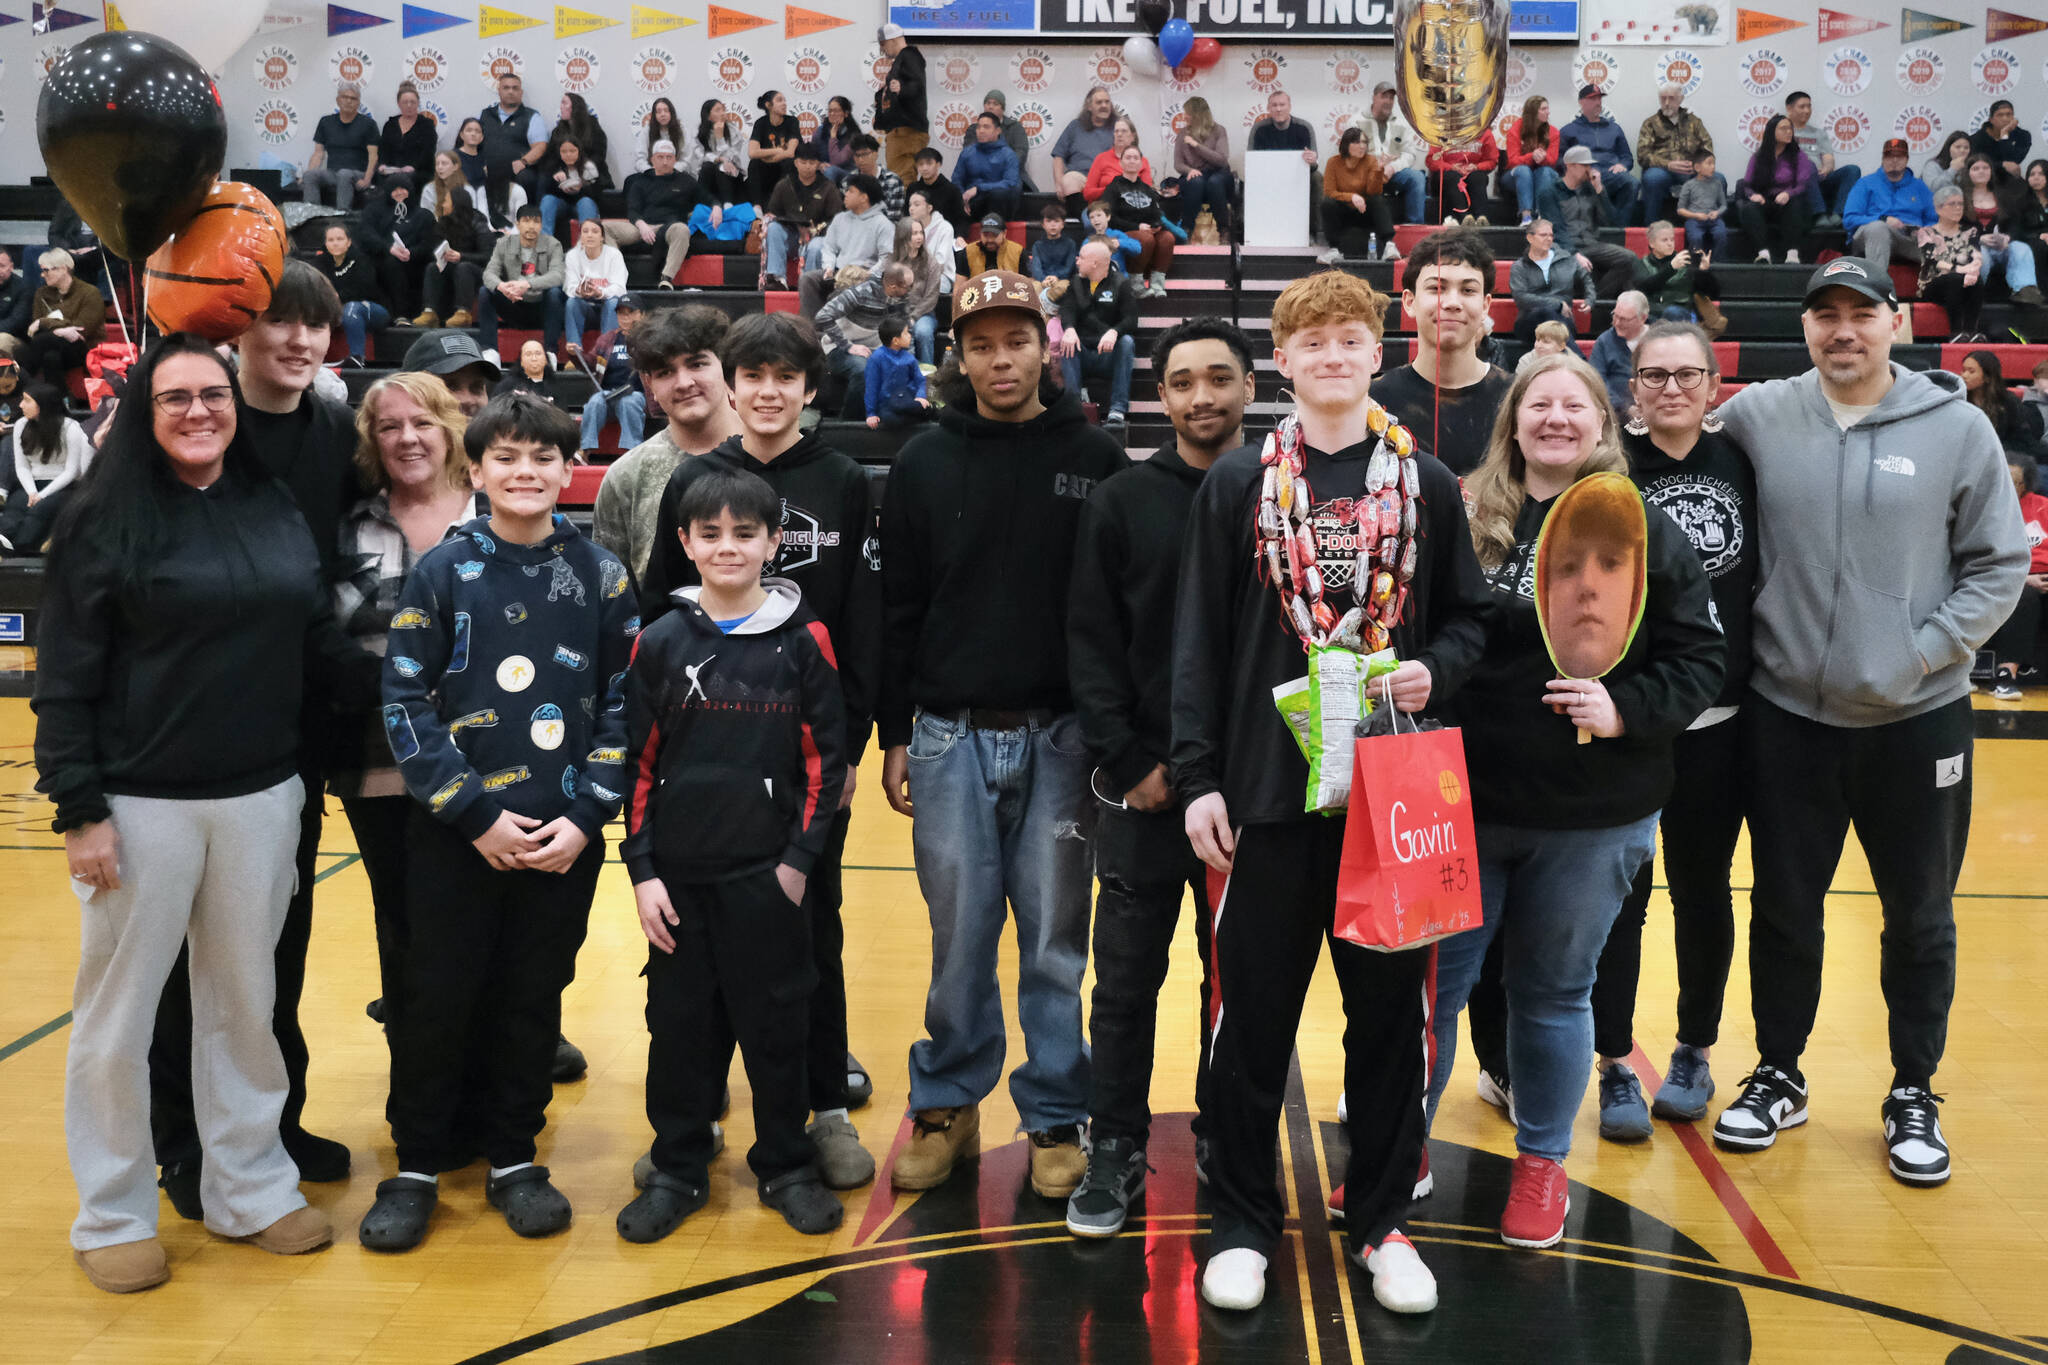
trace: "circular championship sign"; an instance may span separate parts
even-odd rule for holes
[[[1835,49],[1824,58],[1822,64],[1823,77],[1831,91],[1837,95],[1850,96],[1860,94],[1868,88],[1873,77],[1874,65],[1870,54],[1864,49],[1850,44]]]

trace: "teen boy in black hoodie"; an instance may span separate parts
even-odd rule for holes
[[[1194,894],[1197,936],[1206,968],[1209,933],[1206,875],[1187,840],[1168,774],[1173,617],[1186,519],[1203,476],[1221,454],[1244,444],[1243,411],[1254,396],[1253,357],[1245,334],[1217,318],[1197,318],[1167,330],[1153,347],[1153,367],[1175,435],[1148,459],[1098,487],[1083,513],[1077,540],[1069,610],[1069,668],[1076,708],[1096,768],[1090,781],[1099,803],[1095,870],[1100,881],[1093,940],[1096,975],[1090,1026],[1093,1072],[1089,1173],[1068,1204],[1067,1227],[1078,1236],[1107,1237],[1121,1231],[1128,1204],[1144,1187],[1157,1006],[1184,888]],[[1203,1053],[1196,1077],[1198,1163],[1206,1086],[1208,978],[1202,992]]]
[[[816,393],[824,359],[813,324],[793,314],[755,314],[735,322],[720,350],[742,431],[708,453],[681,463],[664,491],[649,576],[661,586],[660,605],[648,601],[650,623],[683,604],[672,592],[704,581],[682,534],[690,525],[682,511],[693,483],[715,471],[742,471],[762,478],[780,499],[778,545],[770,572],[794,582],[829,635],[845,699],[845,781],[831,797],[829,835],[810,878],[811,939],[818,985],[811,995],[808,1057],[809,1108],[818,1115],[810,1130],[828,1186],[854,1189],[873,1177],[875,1167],[845,1111],[872,1092],[864,1071],[849,1053],[844,973],[841,872],[859,760],[869,743],[881,634],[880,579],[872,557],[874,520],[868,475],[855,461],[802,430],[799,418]]]
[[[618,1217],[620,1236],[635,1242],[657,1241],[707,1201],[707,1165],[720,1143],[714,1124],[736,1037],[752,1084],[757,1139],[747,1155],[761,1199],[800,1232],[821,1234],[839,1226],[844,1210],[824,1186],[803,1118],[810,1109],[803,1002],[816,980],[804,897],[833,825],[834,798],[844,785],[843,710],[832,639],[789,579],[762,577],[780,546],[780,498],[759,476],[723,463],[707,468],[682,494],[678,511],[702,585],[677,590],[678,607],[645,633],[636,647],[628,687],[628,746],[634,782],[623,854],[632,878],[642,927],[649,940],[647,1112],[656,1134],[649,1164],[635,1174],[642,1192]]]
[[[467,1163],[457,1125],[469,1039],[488,1035],[483,1148],[492,1166],[486,1196],[520,1236],[544,1236],[569,1226],[571,1207],[533,1157],[548,1103],[562,992],[572,979],[604,853],[602,827],[619,810],[625,785],[624,681],[639,618],[625,565],[554,511],[579,443],[574,420],[530,394],[495,398],[469,426],[464,445],[492,509],[418,560],[391,623],[383,680],[385,733],[409,791],[418,803],[408,831],[408,919],[413,927],[405,974],[406,1002],[391,1024],[392,1082],[389,1106],[400,1174],[382,1183],[359,1232],[365,1247],[406,1250],[425,1237],[440,1173]]]
[[[1261,580],[1255,528],[1263,471],[1260,448],[1247,446],[1220,459],[1203,482],[1189,518],[1174,636],[1173,775],[1194,849],[1211,868],[1216,989],[1208,1109],[1214,1234],[1201,1292],[1215,1306],[1247,1310],[1262,1301],[1267,1257],[1280,1236],[1284,1208],[1274,1182],[1278,1115],[1302,1005],[1324,939],[1343,995],[1350,1156],[1348,1225],[1355,1256],[1367,1262],[1380,1303],[1398,1312],[1426,1311],[1436,1304],[1435,1282],[1395,1225],[1410,1201],[1423,1158],[1425,951],[1379,953],[1334,938],[1331,925],[1345,823],[1304,810],[1306,762],[1273,700],[1273,689],[1304,672],[1303,644],[1286,620],[1275,588]],[[1349,568],[1356,532],[1344,503],[1365,494],[1367,464],[1382,442],[1368,428],[1368,386],[1379,361],[1384,298],[1354,277],[1332,270],[1293,282],[1280,296],[1271,319],[1276,359],[1297,395],[1322,563]],[[1395,706],[1416,713],[1455,692],[1480,655],[1490,608],[1454,475],[1427,455],[1419,456],[1421,555],[1392,644],[1404,662],[1390,680]]]
[[[1078,1128],[1088,1115],[1088,1053],[1082,1036],[1080,990],[1086,963],[1091,858],[1087,752],[1073,708],[1065,651],[1070,573],[1079,514],[1095,485],[1127,465],[1115,440],[1085,423],[1078,398],[1046,384],[1046,327],[1033,281],[996,270],[968,278],[955,294],[956,357],[936,385],[947,404],[937,423],[904,445],[883,508],[885,631],[879,730],[885,752],[883,787],[892,808],[914,818],[913,853],[934,929],[934,968],[922,1039],[910,1050],[912,1137],[894,1165],[893,1183],[912,1190],[941,1184],[979,1129],[978,1103],[1001,1078],[1005,1038],[995,954],[1009,905],[1015,906],[1021,955],[1018,1010],[1030,1058],[1011,1075],[1011,1093],[1031,1141],[1032,1186],[1041,1197],[1065,1200],[1086,1168]]]

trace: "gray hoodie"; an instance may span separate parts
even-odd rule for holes
[[[877,270],[893,251],[895,223],[888,219],[882,206],[878,202],[858,215],[846,209],[833,217],[825,233],[822,246],[822,266],[829,271],[852,265],[863,265]]]
[[[2001,444],[1984,414],[1916,372],[1893,363],[1894,384],[1877,407],[1845,433],[1820,390],[1818,373],[1749,386],[1718,409],[1729,434],[1750,454],[1757,474],[1762,556],[1755,607],[1753,688],[1779,707],[1820,723],[1855,728],[1900,721],[1966,696],[1973,653],[2003,624],[2018,599],[2029,555]]]

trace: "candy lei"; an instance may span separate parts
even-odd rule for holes
[[[1289,414],[1266,440],[1260,457],[1264,472],[1255,528],[1263,574],[1277,586],[1286,618],[1306,647],[1335,645],[1373,654],[1387,647],[1391,630],[1401,617],[1418,560],[1419,471],[1412,437],[1380,404],[1369,403],[1368,427],[1381,441],[1368,462],[1365,490],[1352,506],[1359,543],[1351,589],[1356,604],[1340,616],[1326,596],[1324,574],[1318,563],[1314,533],[1308,523],[1315,501],[1305,475],[1306,444],[1297,415]]]

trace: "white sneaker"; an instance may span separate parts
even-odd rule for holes
[[[1801,263],[1800,253],[1796,250],[1788,250],[1785,254],[1784,263],[1789,264],[1796,265]]]
[[[1753,263],[1760,264],[1771,264],[1771,257],[1768,249],[1758,251]]]
[[[1503,1112],[1511,1123],[1516,1121],[1511,1085],[1503,1085],[1499,1079],[1483,1068],[1479,1072],[1476,1085],[1478,1097]]]
[[[1395,243],[1390,239],[1382,248],[1380,260],[1387,262],[1394,262],[1402,259],[1402,255]]]
[[[482,359],[494,366],[504,369],[499,352],[496,348],[485,348],[481,353]]]
[[[1237,1311],[1248,1311],[1262,1302],[1266,1286],[1267,1257],[1248,1248],[1234,1248],[1212,1255],[1202,1275],[1201,1294],[1204,1300],[1215,1307]]]
[[[1348,1123],[1348,1112],[1347,1097],[1345,1093],[1341,1092],[1336,1108],[1336,1121],[1341,1124]]]
[[[1371,1273],[1374,1297],[1382,1307],[1393,1313],[1418,1314],[1433,1311],[1438,1305],[1437,1281],[1405,1234],[1394,1230],[1363,1259],[1363,1265]]]
[[[1343,257],[1341,249],[1333,246],[1316,257],[1319,264],[1328,266],[1337,264]]]

